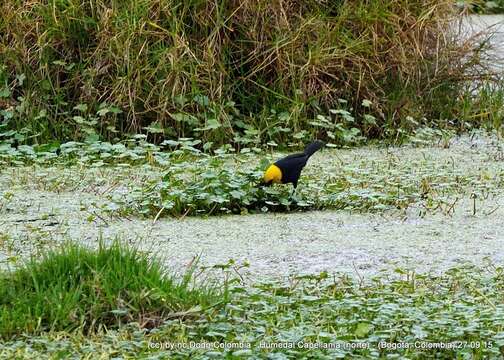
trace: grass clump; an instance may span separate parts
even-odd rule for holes
[[[113,328],[125,322],[137,322],[142,327],[150,328],[157,326],[168,318],[175,318],[197,313],[201,308],[217,300],[217,293],[209,287],[193,287],[190,272],[179,281],[163,272],[160,264],[137,251],[122,246],[116,242],[108,248],[101,244],[98,250],[92,250],[68,243],[59,250],[51,251],[40,261],[32,259],[19,269],[0,273],[0,337],[7,338],[26,333],[32,334],[48,331],[66,331],[79,330],[89,333],[102,329]]]
[[[83,2],[74,0],[25,2],[6,0],[0,6],[0,114],[11,129],[29,129],[29,141],[42,143],[54,138],[79,140],[100,137],[108,141],[127,132],[148,131],[153,139],[191,137],[222,144],[255,134],[263,141],[287,142],[292,133],[308,138],[318,135],[331,139],[331,134],[312,124],[317,115],[325,116],[339,109],[341,99],[349,99],[348,108],[355,110],[356,118],[346,129],[352,136],[357,130],[367,137],[391,136],[394,128],[407,129],[412,125],[405,119],[408,114],[424,124],[430,119],[454,118],[457,113],[456,99],[464,83],[469,80],[468,69],[479,67],[479,55],[472,43],[459,44],[450,33],[450,22],[455,13],[452,0],[331,1],[222,1],[140,0],[132,2],[93,0]],[[336,118],[332,125],[343,126]]]

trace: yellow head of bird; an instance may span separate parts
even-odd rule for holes
[[[273,164],[268,167],[264,174],[264,181],[266,184],[275,183],[281,183],[282,177],[282,173],[279,167]]]

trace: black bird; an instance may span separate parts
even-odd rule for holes
[[[273,183],[279,183],[283,184],[292,183],[295,189],[296,189],[301,172],[310,157],[317,151],[325,145],[323,141],[316,140],[308,145],[305,149],[303,153],[298,153],[290,155],[277,161],[268,167],[264,174],[263,180],[266,185],[270,185]]]

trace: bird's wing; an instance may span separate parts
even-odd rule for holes
[[[277,161],[275,164],[281,169],[283,175],[282,178],[282,182],[286,183],[291,182],[295,183],[298,179],[303,168],[306,164],[308,158],[303,154],[295,154]]]
[[[303,167],[306,164],[307,158],[304,154],[300,153],[298,154],[293,154],[279,160],[275,162],[276,165],[282,168],[290,168],[299,166]]]

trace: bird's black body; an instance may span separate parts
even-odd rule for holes
[[[325,145],[322,141],[317,140],[308,145],[305,149],[303,153],[299,153],[293,154],[279,160],[274,163],[281,171],[281,183],[283,184],[292,183],[295,189],[297,187],[298,181],[302,170],[305,166],[309,158],[317,151]]]

